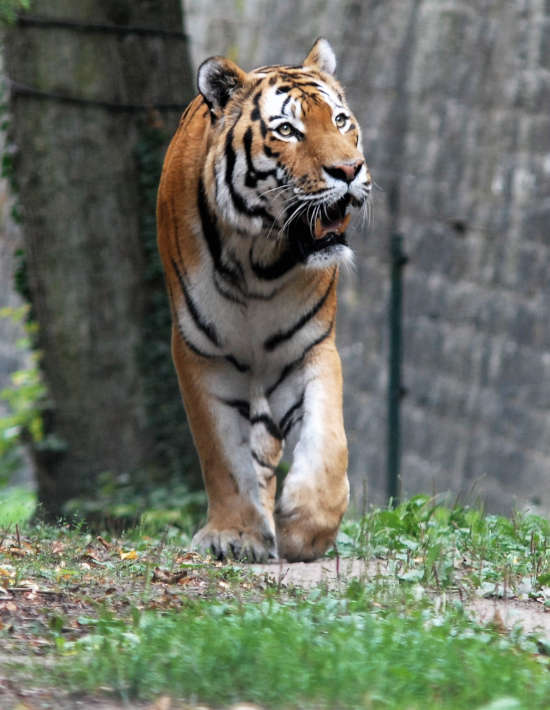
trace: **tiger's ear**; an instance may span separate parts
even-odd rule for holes
[[[334,73],[336,66],[336,57],[329,42],[323,38],[318,38],[304,61],[302,65],[314,67],[324,72],[332,75]]]
[[[242,70],[232,61],[223,57],[211,57],[200,65],[197,78],[198,88],[205,100],[213,116],[218,117],[234,92],[245,84],[246,73]]]

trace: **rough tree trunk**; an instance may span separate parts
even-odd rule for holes
[[[18,150],[15,168],[23,219],[27,275],[34,316],[40,327],[39,339],[44,375],[51,399],[47,419],[48,431],[58,439],[58,449],[37,452],[39,498],[48,514],[57,515],[67,499],[92,492],[99,473],[126,474],[147,470],[154,477],[162,469],[181,470],[181,463],[189,464],[190,441],[170,364],[167,312],[163,310],[165,295],[154,247],[154,200],[158,167],[168,138],[175,129],[181,109],[140,110],[127,105],[183,105],[189,100],[192,85],[186,41],[174,34],[183,28],[179,1],[110,0],[35,0],[30,14],[6,35],[5,43],[5,69],[12,88],[12,137]],[[60,100],[59,95],[84,99],[83,103]],[[147,28],[158,32],[141,32],[131,28]]]

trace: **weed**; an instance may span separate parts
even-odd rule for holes
[[[480,589],[486,594],[505,595],[519,592],[524,594],[535,593],[550,582],[550,522],[540,516],[518,513],[511,519],[495,515],[485,515],[481,510],[458,506],[449,508],[439,504],[427,496],[417,496],[393,509],[375,509],[359,521],[344,522],[338,541],[339,554],[349,556],[358,556],[368,559],[375,557],[388,561],[402,582],[421,582],[445,589],[454,588]]]

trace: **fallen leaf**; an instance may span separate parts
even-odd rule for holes
[[[133,549],[125,553],[123,550],[120,550],[120,559],[123,560],[136,560],[138,557],[138,553]]]
[[[8,551],[11,555],[18,557],[23,557],[29,555],[30,553],[29,551],[21,548],[15,547],[10,547]]]
[[[0,590],[9,585],[15,578],[15,570],[3,567],[0,567]]]
[[[66,547],[66,543],[59,541],[57,541],[53,543],[52,548],[52,552],[57,555],[61,554],[65,551]]]
[[[107,550],[110,550],[111,546],[102,536],[98,535],[96,538],[99,543]]]
[[[202,558],[200,554],[193,552],[189,551],[184,553],[183,555],[177,557],[176,560],[177,563],[192,562],[201,562]]]
[[[188,573],[187,570],[180,571],[175,573],[169,572],[158,567],[156,567],[153,572],[152,581],[155,582],[170,584],[180,583],[183,578],[187,577]]]
[[[96,566],[102,566],[106,564],[99,557],[95,551],[90,548],[88,548],[81,557],[82,563],[80,564],[90,564]]]

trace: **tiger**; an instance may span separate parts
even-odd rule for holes
[[[301,65],[272,65],[246,72],[230,59],[214,56],[201,63],[197,76],[198,94],[187,107],[166,152],[159,186],[157,212],[158,242],[172,314],[172,354],[183,402],[199,458],[208,501],[207,523],[192,537],[191,548],[216,558],[261,562],[271,560],[310,561],[322,556],[333,543],[349,501],[348,454],[344,426],[341,364],[334,340],[339,268],[351,263],[354,255],[345,237],[353,206],[366,210],[372,180],[363,153],[360,126],[346,103],[343,89],[333,75],[337,63],[329,41],[319,37]],[[277,473],[283,454],[288,470],[277,496]]]

